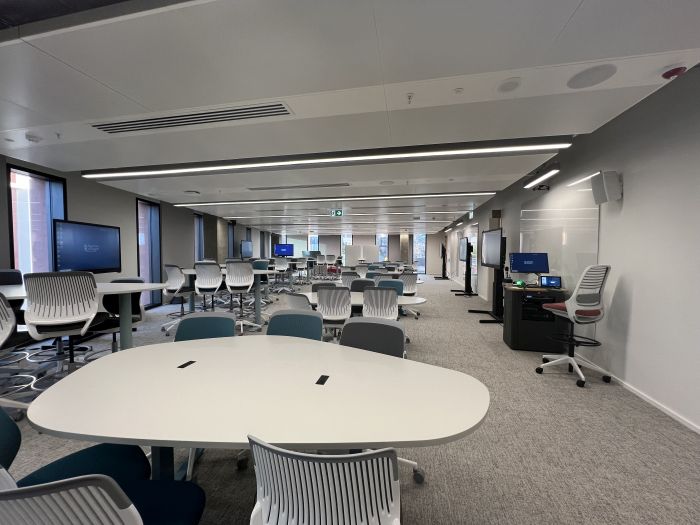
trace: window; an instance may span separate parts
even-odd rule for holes
[[[415,261],[417,273],[426,274],[426,234],[413,234],[413,260]]]
[[[203,215],[194,214],[194,257],[195,261],[202,261],[204,258],[204,246]]]
[[[353,238],[352,234],[342,234],[341,237],[341,257],[344,262],[345,260],[345,247],[348,245],[352,245],[353,239]]]
[[[378,248],[379,256],[380,261],[388,261],[388,234],[376,234],[376,244]]]
[[[229,222],[227,226],[227,258],[234,258],[235,242],[235,227],[233,223]]]
[[[53,271],[53,219],[65,219],[65,182],[61,179],[52,178],[12,167],[9,167],[10,198],[12,239],[12,256],[14,268],[19,269],[24,273]]]
[[[319,251],[319,242],[318,235],[309,235],[308,238],[308,250],[311,251]]]
[[[160,205],[137,199],[137,231],[138,235],[137,246],[137,256],[139,272],[139,276],[147,282],[161,282],[161,254],[160,231]],[[144,306],[152,306],[161,304],[161,290],[142,292],[141,301]]]

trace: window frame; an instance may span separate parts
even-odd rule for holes
[[[63,220],[69,220],[68,213],[67,186],[66,179],[61,177],[11,163],[6,163],[6,186],[8,208],[7,211],[8,215],[9,247],[9,253],[10,267],[14,269],[16,265],[14,249],[13,209],[12,200],[11,173],[13,169],[20,171],[54,182],[61,183],[63,190]],[[48,264],[52,271],[55,270],[53,258],[53,246],[51,246],[52,257]],[[50,233],[53,244],[53,221],[51,222]]]
[[[163,267],[162,256],[162,211],[160,202],[156,202],[139,197],[135,198],[136,224],[136,241],[137,263],[137,273],[140,269],[140,252],[138,234],[139,236],[139,202],[143,202],[149,205],[155,206],[158,208],[159,238],[159,254],[160,264],[158,270],[159,275],[157,280],[153,282],[161,282],[162,280]],[[158,290],[151,291],[151,298],[156,291],[159,294],[160,302],[144,305],[144,309],[150,309],[163,305],[162,296],[162,291]]]

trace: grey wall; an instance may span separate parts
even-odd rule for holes
[[[353,245],[376,245],[376,235],[353,235]]]
[[[428,234],[426,237],[426,273],[430,275],[441,275],[442,269],[441,246],[445,236],[441,233],[439,234]]]
[[[341,252],[340,239],[341,239],[340,235],[319,235],[319,249],[323,255],[334,255],[339,256]]]
[[[400,245],[400,235],[388,235],[388,257],[389,261],[394,261],[401,260]]]
[[[628,388],[696,431],[700,431],[700,383],[697,379],[700,368],[700,324],[697,320],[697,293],[693,281],[700,256],[700,147],[700,105],[697,101],[700,90],[700,70],[695,68],[590,135],[577,137],[573,147],[558,156],[562,171],[551,183],[553,193],[576,179],[601,169],[620,171],[625,179],[623,200],[600,205],[598,261],[613,267],[605,295],[606,317],[597,325],[596,338],[602,342],[602,347],[581,353],[608,370]],[[518,251],[520,235],[520,210],[534,194],[517,183],[478,209],[475,218],[482,225],[487,223],[491,209],[503,209],[503,230],[508,238],[508,251]],[[480,269],[479,283],[491,283],[485,269]],[[575,189],[587,188],[585,183]]]

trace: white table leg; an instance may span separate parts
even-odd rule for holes
[[[132,330],[132,321],[131,298],[131,294],[129,293],[118,294],[119,300],[119,312],[120,334],[120,349],[124,350],[133,347]]]

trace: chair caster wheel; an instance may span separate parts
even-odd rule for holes
[[[422,314],[420,312],[415,315],[418,317]]]
[[[169,337],[170,336],[170,332],[168,331],[166,331],[165,334],[165,336]]]
[[[408,337],[406,337],[406,341],[405,339],[406,344],[410,344],[411,342],[410,338]]]
[[[546,358],[542,358],[542,363],[548,363],[549,361],[550,360]]]
[[[237,465],[237,470],[242,471],[247,470],[249,461],[249,458],[245,457],[237,460],[236,467]]]
[[[166,328],[165,327],[161,327],[161,331],[164,332],[166,331]]]
[[[542,374],[543,370],[543,368],[542,367],[538,367],[535,369],[536,373],[541,374]]]
[[[602,376],[602,380],[606,383],[610,383],[611,381],[611,376],[607,375],[603,375],[605,376]]]
[[[418,320],[419,318],[419,316],[417,315],[413,317],[415,318],[414,319]]]
[[[585,381],[580,379],[579,378],[576,382],[576,385],[579,387],[583,388],[585,385]]]
[[[413,471],[413,478],[416,484],[423,484],[425,480],[425,472],[420,468],[414,468]]]

